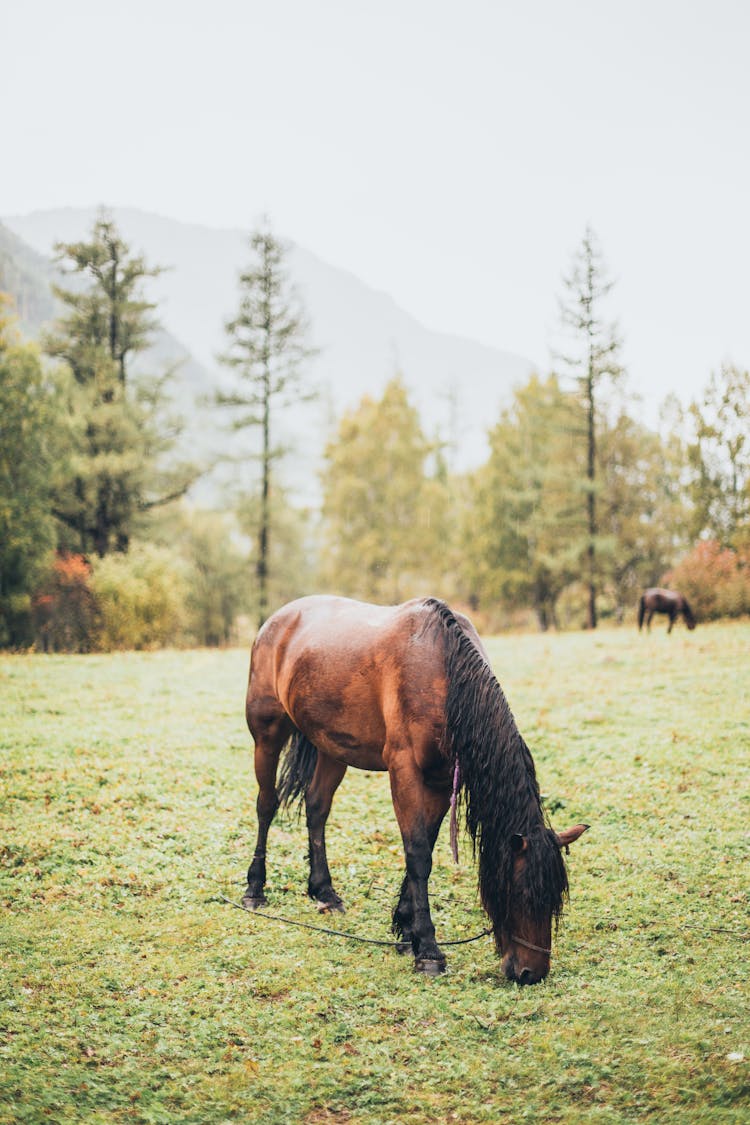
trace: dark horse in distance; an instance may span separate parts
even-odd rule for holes
[[[269,827],[279,806],[304,797],[309,843],[309,894],[327,910],[344,910],[333,886],[326,856],[325,827],[335,792],[348,767],[388,772],[393,804],[403,842],[406,871],[391,923],[401,951],[412,948],[416,969],[433,975],[445,969],[445,957],[437,943],[427,895],[433,850],[443,818],[454,800],[459,799],[478,860],[480,893],[507,979],[529,984],[545,978],[550,966],[552,921],[560,916],[568,885],[562,850],[586,831],[583,823],[558,834],[549,825],[543,812],[534,764],[472,623],[440,601],[428,597],[386,608],[337,597],[315,596],[295,600],[275,613],[262,627],[253,646],[246,706],[247,722],[255,742],[258,834],[242,904],[253,909],[265,905],[266,849]],[[277,768],[282,751],[286,751],[277,789]]]
[[[696,625],[695,617],[686,598],[677,592],[661,588],[649,588],[642,595],[639,602],[638,621],[639,632],[645,621],[648,632],[654,613],[667,614],[669,618],[668,634],[670,633],[677,617],[682,614],[688,629],[693,630]]]

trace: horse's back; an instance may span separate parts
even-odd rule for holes
[[[289,670],[304,660],[324,665],[333,659],[335,669],[341,671],[347,660],[358,663],[370,662],[375,653],[383,660],[389,651],[394,658],[418,630],[425,617],[424,599],[415,599],[400,605],[381,606],[330,595],[310,595],[290,602],[274,613],[260,630],[253,647],[251,672],[271,656],[276,671]]]
[[[659,611],[667,612],[681,601],[680,595],[676,592],[665,588],[656,587],[647,589],[644,593],[643,598],[647,607]]]

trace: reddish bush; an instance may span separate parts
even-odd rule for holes
[[[716,540],[700,541],[663,579],[663,583],[680,592],[687,598],[698,620],[704,620],[722,617],[736,617],[750,612],[750,554],[722,547]]]
[[[82,555],[57,555],[42,587],[33,597],[32,612],[36,642],[44,651],[89,652],[94,646],[98,617],[96,600],[89,586],[91,567]]]

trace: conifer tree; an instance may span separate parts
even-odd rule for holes
[[[601,394],[605,380],[616,380],[622,371],[618,358],[620,341],[614,324],[604,319],[601,306],[614,284],[609,279],[598,242],[591,228],[587,227],[580,247],[574,257],[570,273],[563,278],[565,293],[560,302],[561,324],[570,342],[565,352],[557,354],[565,372],[575,379],[585,416],[584,442],[586,453],[585,484],[587,535],[584,549],[586,574],[585,579],[588,589],[587,622],[589,629],[597,626],[596,600],[600,577],[597,564],[597,542],[600,532],[597,504],[599,485],[597,478],[597,433],[602,405]]]
[[[231,427],[237,431],[257,431],[260,436],[260,500],[258,508],[256,565],[259,625],[266,619],[269,609],[269,567],[273,512],[272,494],[274,462],[284,454],[274,431],[278,412],[290,404],[312,398],[314,393],[305,383],[305,364],[316,352],[307,344],[308,326],[301,304],[290,284],[285,266],[285,249],[265,221],[250,237],[251,261],[239,277],[240,298],[238,312],[225,326],[229,344],[220,361],[234,374],[234,388],[217,394],[217,403],[232,415]]]
[[[74,446],[70,472],[56,490],[54,511],[63,528],[62,544],[76,550],[103,556],[114,550],[126,551],[139,517],[147,511],[182,496],[198,474],[192,465],[165,462],[181,430],[173,417],[165,417],[167,372],[157,376],[134,375],[133,360],[147,350],[158,324],[153,315],[155,305],[143,297],[143,282],[160,271],[148,267],[142,257],[132,255],[111,217],[101,211],[87,240],[57,244],[57,259],[74,284],[54,286],[55,294],[65,310],[43,341],[47,353],[64,361],[71,374],[68,402]]]

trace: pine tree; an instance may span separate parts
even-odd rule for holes
[[[57,488],[54,511],[63,528],[62,543],[85,554],[94,552],[101,557],[112,551],[126,551],[137,522],[144,513],[183,495],[198,474],[193,465],[166,463],[181,429],[175,419],[163,416],[167,402],[165,385],[172,371],[151,377],[133,374],[133,360],[148,349],[158,321],[152,316],[155,306],[142,295],[143,282],[160,271],[148,267],[142,257],[133,256],[111,217],[101,212],[87,241],[57,244],[57,260],[76,284],[55,286],[55,294],[65,310],[43,341],[47,353],[64,361],[71,374],[68,403],[75,448],[69,475]]]
[[[289,282],[285,266],[285,249],[265,223],[250,236],[251,261],[239,277],[240,299],[238,313],[224,325],[230,344],[220,360],[235,376],[235,389],[217,395],[217,404],[232,413],[232,428],[237,431],[253,430],[260,432],[260,500],[258,513],[256,566],[259,624],[267,618],[269,607],[269,566],[273,511],[272,496],[273,464],[284,453],[275,440],[274,427],[278,411],[290,404],[311,398],[314,392],[305,385],[305,363],[316,353],[307,343],[308,327],[303,309]]]
[[[570,338],[570,347],[556,357],[563,362],[565,371],[575,379],[585,414],[585,440],[586,458],[585,484],[587,531],[585,550],[588,595],[587,622],[589,629],[597,626],[596,600],[599,582],[596,552],[600,529],[597,511],[597,496],[599,489],[597,478],[597,431],[601,406],[601,393],[604,380],[616,380],[622,372],[618,359],[620,341],[614,324],[605,320],[601,312],[601,304],[612,288],[598,243],[591,228],[587,228],[581,245],[574,258],[570,273],[562,279],[566,293],[560,302],[561,324]]]

